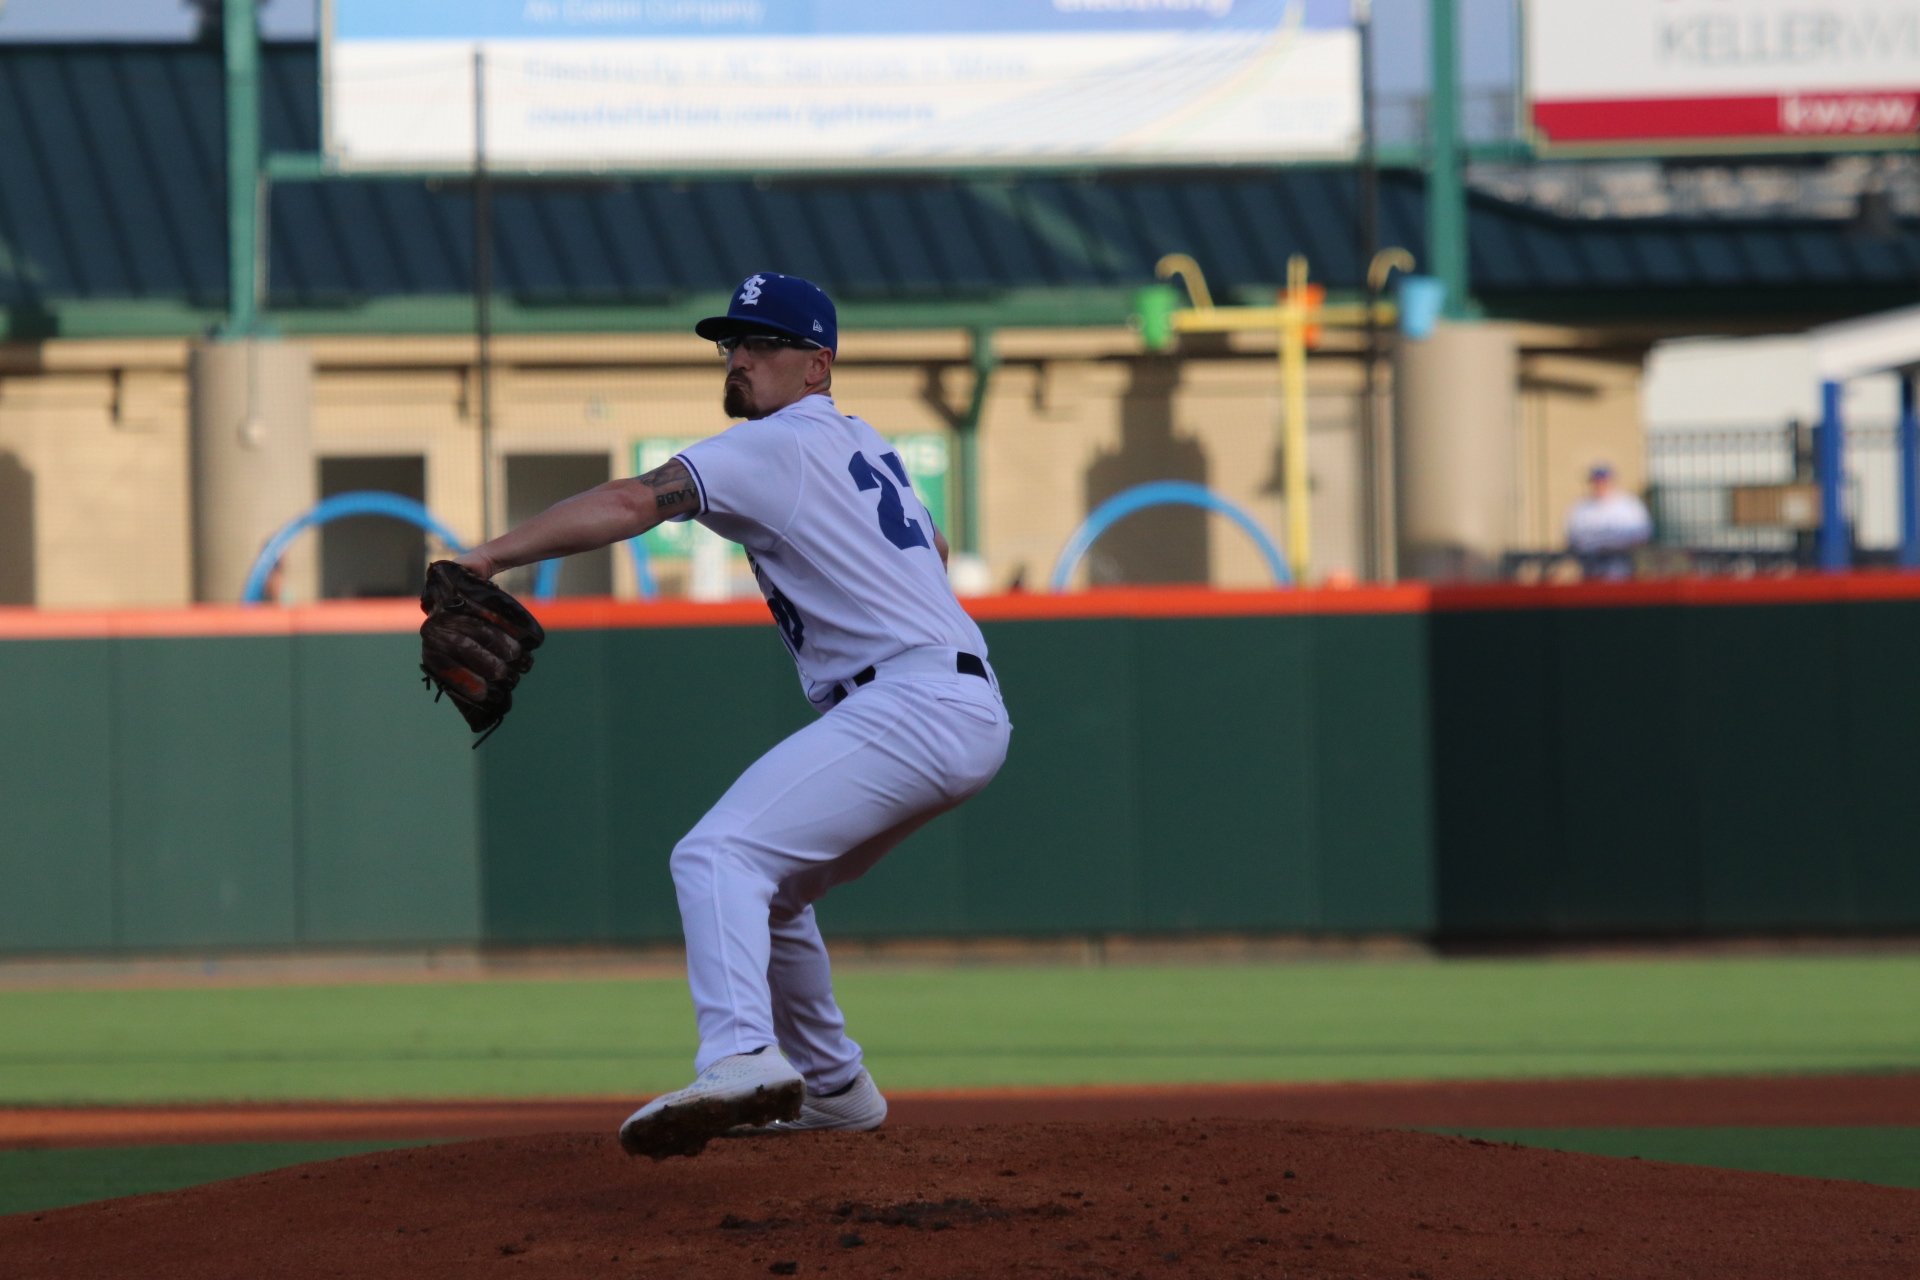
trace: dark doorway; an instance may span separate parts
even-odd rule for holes
[[[1174,480],[1207,483],[1207,458],[1199,441],[1176,430],[1172,399],[1179,385],[1180,363],[1165,357],[1135,360],[1121,411],[1121,438],[1118,450],[1099,453],[1084,475],[1086,510],[1091,513],[1101,502],[1141,483]],[[1092,585],[1208,583],[1210,572],[1208,513],[1190,507],[1168,506],[1149,509],[1120,522],[1095,543],[1085,558]]]
[[[557,502],[610,480],[612,467],[606,453],[575,453],[571,454],[514,454],[505,458],[505,488],[508,526],[520,523]],[[561,562],[556,594],[560,596],[604,596],[613,593],[614,548],[608,547],[568,557]],[[527,568],[521,590],[530,588],[532,568]]]
[[[320,595],[327,599],[414,597],[419,591],[428,555],[426,532],[409,523],[386,516],[348,516],[320,527]],[[319,486],[322,499],[349,492],[367,490],[387,492],[424,502],[426,466],[423,456],[326,457],[320,460]]]
[[[0,605],[34,605],[37,599],[34,476],[16,455],[7,451],[0,451]]]

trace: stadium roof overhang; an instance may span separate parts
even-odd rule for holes
[[[848,328],[1061,327],[1123,324],[1162,254],[1181,251],[1199,260],[1222,301],[1268,303],[1297,253],[1336,300],[1357,297],[1366,276],[1355,171],[1326,167],[690,179],[615,175],[591,182],[497,184],[494,326],[502,332],[667,331],[682,328],[745,274],[772,266],[821,280],[843,304]],[[210,331],[227,313],[220,53],[206,46],[0,46],[0,333],[0,337],[187,336]],[[1898,307],[1920,293],[1920,225],[1910,221],[1865,233],[1840,220],[1568,219],[1476,193],[1468,211],[1474,301],[1490,316],[1660,334],[1804,329],[1808,321]],[[333,177],[283,163],[266,199],[263,314],[283,333],[462,333],[473,327],[471,185],[460,179]],[[312,45],[265,45],[262,138],[270,155],[311,156],[320,139],[316,52]],[[1417,168],[1382,173],[1378,242],[1425,256],[1425,189]]]

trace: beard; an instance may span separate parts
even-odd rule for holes
[[[744,419],[752,417],[754,405],[751,392],[745,380],[730,379],[725,384],[723,392],[723,411],[728,417]]]

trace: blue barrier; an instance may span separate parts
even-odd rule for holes
[[[457,555],[465,552],[469,547],[441,523],[418,501],[388,491],[351,491],[326,498],[276,532],[263,547],[249,573],[241,595],[244,603],[263,603],[267,579],[293,541],[306,530],[341,518],[373,515],[399,519],[434,534]],[[628,540],[639,598],[652,601],[658,597],[657,585],[651,573],[647,553],[639,538]],[[538,564],[532,595],[541,600],[552,599],[557,585],[560,561],[554,558]]]
[[[641,538],[635,537],[625,541],[631,556],[638,595],[643,600],[656,600],[658,593],[657,585],[651,573],[649,557]],[[557,589],[561,561],[557,559],[542,561],[537,567],[532,593],[534,599],[545,600],[552,599]]]
[[[266,580],[292,543],[303,531],[346,517],[371,515],[384,516],[403,520],[431,533],[460,555],[468,547],[416,500],[386,491],[351,491],[326,498],[276,532],[261,549],[243,587],[242,602],[252,604],[264,602]]]
[[[1292,579],[1283,557],[1265,531],[1240,507],[1203,486],[1186,481],[1156,481],[1135,486],[1105,500],[1084,520],[1067,542],[1054,568],[1048,590],[1055,592],[1063,591],[1073,570],[1095,541],[1117,522],[1137,512],[1158,505],[1191,505],[1223,514],[1245,531],[1261,552],[1277,586],[1292,586]]]

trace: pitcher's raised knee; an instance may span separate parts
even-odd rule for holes
[[[720,860],[727,855],[725,841],[716,835],[695,831],[682,838],[675,846],[669,859],[669,869],[677,891],[683,894],[707,895],[713,891]]]

